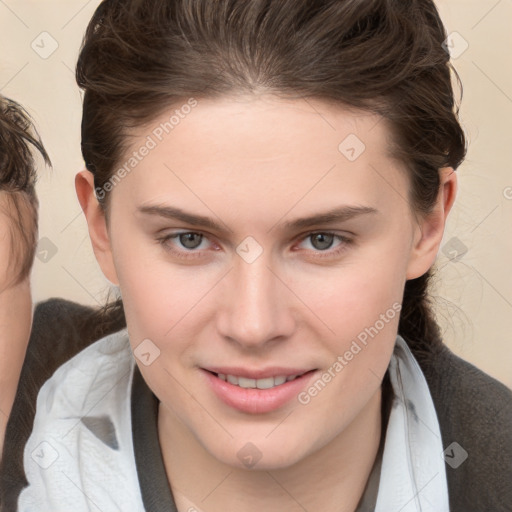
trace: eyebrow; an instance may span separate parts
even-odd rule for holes
[[[316,225],[323,224],[330,224],[347,221],[358,216],[379,213],[375,208],[367,206],[351,205],[347,205],[322,212],[306,217],[298,218],[284,223],[281,229],[292,231],[303,229]],[[215,230],[219,232],[226,231],[226,227],[209,217],[194,214],[172,206],[150,205],[138,207],[138,211],[146,215],[157,216],[173,220],[178,220],[191,225]]]

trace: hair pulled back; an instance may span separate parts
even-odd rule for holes
[[[438,195],[440,183],[439,170],[443,167],[458,168],[466,155],[466,139],[458,118],[451,80],[453,71],[462,91],[460,80],[443,45],[447,35],[434,2],[429,0],[106,0],[98,7],[87,29],[76,69],[77,82],[84,91],[82,130],[82,152],[87,167],[94,175],[95,187],[101,189],[114,173],[128,145],[130,130],[151,121],[170,106],[182,104],[188,97],[213,98],[239,94],[271,93],[286,99],[314,98],[378,114],[387,120],[392,133],[391,153],[406,169],[410,178],[409,204],[413,212],[422,215],[430,212]],[[419,357],[441,343],[439,328],[435,321],[428,295],[429,272],[406,283],[398,331]],[[101,205],[108,211],[108,194]],[[119,302],[118,313],[122,317],[122,306]]]

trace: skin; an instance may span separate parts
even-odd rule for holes
[[[91,172],[83,170],[76,178],[76,191],[87,219],[94,252],[106,277],[121,288],[132,349],[148,338],[160,349],[160,356],[148,367],[136,359],[144,378],[161,402],[158,417],[159,436],[167,474],[180,512],[188,510],[221,511],[300,510],[355,511],[376,456],[381,430],[381,382],[391,357],[398,326],[397,314],[307,406],[293,400],[272,413],[252,414],[237,411],[222,403],[206,384],[201,368],[220,365],[253,368],[277,366],[317,369],[317,377],[334,363],[363,329],[372,325],[395,303],[401,303],[406,280],[421,276],[432,266],[441,243],[445,222],[456,195],[456,174],[449,168],[439,170],[442,182],[436,207],[428,217],[416,218],[407,200],[409,181],[403,167],[387,155],[389,128],[385,121],[367,113],[350,111],[321,101],[286,100],[264,95],[199,101],[197,106],[112,190],[107,218],[97,203]],[[322,223],[292,232],[283,223],[344,205],[367,206],[379,211],[332,224]],[[141,212],[139,208],[151,205],[176,207],[221,222],[223,232]],[[352,163],[337,148],[349,134],[357,134],[367,149]],[[263,253],[249,265],[235,249],[249,235],[263,248]],[[236,453],[250,441],[263,456],[251,470],[243,466]],[[169,118],[174,107],[135,134],[129,155],[144,143],[153,128]],[[177,232],[203,234],[203,238],[193,239],[197,249],[178,237],[162,242],[157,239]],[[320,232],[350,237],[352,244],[335,237],[327,248],[309,235]]]
[[[8,262],[12,261],[11,250],[11,226],[12,220],[8,213],[7,192],[0,191],[0,261],[4,263],[0,269],[0,459],[2,452],[6,426],[13,404],[20,374],[29,338],[32,320],[32,303],[30,282],[28,278],[15,285],[12,284],[12,267]]]

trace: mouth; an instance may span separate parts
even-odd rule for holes
[[[221,380],[244,389],[258,389],[262,390],[271,389],[301,377],[310,372],[306,371],[298,374],[290,375],[284,375],[272,376],[264,378],[249,378],[236,375],[213,372],[209,372]]]
[[[205,382],[217,398],[226,405],[243,413],[256,414],[271,413],[295,401],[300,392],[304,390],[318,372],[318,368],[312,370],[276,368],[259,371],[250,371],[239,368],[214,368],[206,369],[202,368],[202,373],[205,378]]]

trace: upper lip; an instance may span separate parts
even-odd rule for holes
[[[283,376],[287,377],[292,376],[299,376],[312,370],[313,369],[295,368],[272,367],[261,369],[253,369],[255,370],[239,367],[205,367],[203,369],[213,373],[229,375],[251,379],[262,379],[272,377]]]

